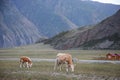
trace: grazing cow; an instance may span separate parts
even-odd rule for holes
[[[26,56],[22,56],[21,58],[20,56],[20,68],[25,67],[30,68],[31,66],[32,68],[32,62],[30,58]],[[27,66],[25,66],[25,65],[26,65]]]
[[[70,68],[73,73],[74,71],[74,66],[73,62],[72,57],[70,54],[62,53],[58,53],[56,57],[55,65],[54,68],[55,71],[57,67],[59,67],[61,72],[61,68],[63,64],[66,64],[66,71],[68,72]]]

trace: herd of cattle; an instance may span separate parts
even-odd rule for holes
[[[55,71],[58,67],[60,70],[61,71],[63,63],[64,64],[66,65],[66,71],[68,72],[70,69],[72,73],[73,71],[74,73],[74,66],[72,56],[70,54],[62,53],[58,53],[56,57],[54,68]],[[20,68],[25,67],[29,68],[32,67],[32,61],[29,57],[25,56],[21,56],[23,57],[20,57]]]
[[[75,72],[74,71],[75,64],[72,63],[75,61],[72,57],[72,55],[64,53],[58,53],[56,56],[55,64],[54,67],[54,71],[56,71],[58,69],[61,71],[63,65],[65,64],[66,66],[66,71],[69,72],[67,71],[71,70],[71,72]],[[29,57],[25,56],[21,56],[23,57],[20,57],[20,68],[24,67],[31,68],[32,66],[32,61]],[[106,56],[105,60],[120,60],[120,54],[114,54],[108,53]],[[74,61],[73,62],[73,60],[74,60]],[[76,60],[76,62],[77,62],[77,61]]]

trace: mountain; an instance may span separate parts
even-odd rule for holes
[[[94,24],[99,22],[107,17],[113,15],[119,8],[120,10],[120,5],[105,4],[101,3],[95,2],[88,0],[82,1],[84,0],[30,0],[32,1],[28,0],[11,0],[16,6],[21,13],[36,25],[41,33],[48,37],[52,37],[57,34],[63,31],[70,30],[74,28],[77,28],[81,26]]]
[[[83,27],[69,31],[63,32],[59,34],[54,37],[44,41],[42,41],[46,44],[50,44],[55,47],[53,48],[60,49],[71,49],[75,48],[84,49],[120,49],[120,10],[118,10],[114,15],[109,17],[105,19],[99,23],[93,26],[89,26]]]
[[[47,37],[48,38],[60,33],[60,32],[74,29],[84,25],[88,25],[96,23],[102,20],[108,16],[112,15],[117,10],[120,8],[120,5],[104,4],[90,1],[76,0],[0,0],[0,48],[8,48],[17,46],[30,44],[34,43],[40,39],[40,41]]]
[[[0,48],[7,48],[17,46],[29,44],[36,42],[38,39],[42,38],[42,37],[41,33],[40,33],[35,25],[36,24],[34,24],[21,14],[17,8],[12,4],[10,0],[0,0],[1,1],[0,4]]]

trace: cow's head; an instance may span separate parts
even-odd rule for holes
[[[30,69],[32,67],[32,63],[30,63],[29,65]]]

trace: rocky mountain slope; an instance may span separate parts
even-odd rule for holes
[[[15,6],[13,6],[11,2],[7,0],[0,0],[0,48],[7,48],[17,46],[29,44],[36,42],[39,38],[43,38],[42,37],[36,26],[30,21],[26,18],[19,12]]]
[[[44,41],[44,43],[49,44],[50,44],[55,47],[53,48],[60,49],[70,49],[74,48],[87,49],[120,49],[120,9],[117,13],[112,16],[109,17],[97,24],[93,26],[89,26],[88,28],[88,26],[77,29],[76,29],[69,31],[63,32],[50,39]]]
[[[51,37],[63,31],[65,31],[80,27],[80,26],[85,25],[93,24],[100,21],[108,16],[113,14],[117,10],[120,8],[120,5],[105,4],[94,2],[87,0],[88,1],[78,0],[30,0],[32,1],[28,0],[0,0],[0,48],[8,48],[22,45],[31,44],[35,42],[39,39],[41,39],[45,38],[42,36]]]
[[[104,19],[109,16],[114,14],[119,8],[120,10],[120,5],[116,5],[108,4],[99,3],[88,0],[54,0],[30,0],[32,1],[26,0],[13,0],[12,2],[14,3],[21,13],[34,23],[38,27],[39,31],[45,35],[45,36],[50,37],[51,37],[63,31],[70,30],[74,28],[77,28],[81,26],[87,25],[94,24]]]

